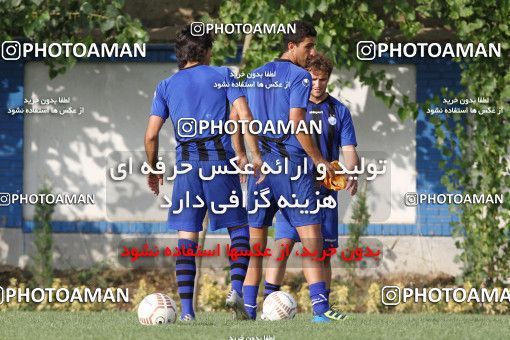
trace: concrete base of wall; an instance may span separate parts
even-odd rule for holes
[[[162,267],[172,266],[175,262],[175,257],[167,257],[163,255],[163,251],[167,245],[172,249],[177,245],[177,236],[173,234],[140,235],[104,234],[88,234],[58,233],[54,236],[54,265],[55,269],[84,268],[103,262],[116,266],[137,266]],[[417,274],[430,275],[445,274],[454,276],[460,274],[460,265],[454,262],[454,258],[459,252],[454,243],[454,239],[449,237],[393,236],[377,236],[375,240],[383,250],[382,261],[376,266],[369,263],[366,268],[356,269],[359,275],[374,276],[379,276],[403,274]],[[34,253],[33,234],[25,233],[18,229],[0,228],[0,263],[25,268],[30,264],[30,255]],[[228,235],[209,235],[202,249],[214,249],[219,243],[221,256],[203,258],[201,267],[222,270],[228,265],[228,259],[225,255],[225,245],[229,243]],[[159,257],[141,258],[135,262],[131,262],[129,257],[121,257],[125,246],[142,248],[146,242],[153,251],[156,244],[161,253]],[[332,266],[334,275],[342,275],[346,266],[337,253],[333,259]],[[294,272],[302,271],[300,259],[289,259],[288,270]],[[270,240],[267,246],[279,254],[281,247]],[[339,243],[345,242],[347,238],[341,237]]]

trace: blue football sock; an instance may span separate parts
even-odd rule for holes
[[[183,255],[177,257],[176,264],[176,275],[178,287],[178,292],[180,297],[182,310],[181,315],[182,316],[189,314],[195,317],[195,314],[193,308],[193,298],[194,284],[196,272],[195,256],[181,256]],[[178,239],[178,245],[179,249],[191,249],[195,252],[197,248],[197,243],[191,240],[185,239]]]
[[[266,281],[265,280],[264,287],[264,299],[270,294],[276,291],[279,291],[281,286],[279,285],[275,285],[270,283]]]
[[[329,305],[328,300],[326,296],[327,292],[325,282],[321,281],[310,285],[309,288],[310,297],[312,304],[313,311],[314,315],[320,315],[324,313],[329,310]]]
[[[249,256],[239,256],[237,259],[233,260],[230,257],[229,259],[231,271],[231,279],[232,289],[236,291],[242,298],[243,295],[242,290],[244,281],[246,274],[249,262]],[[233,229],[228,229],[231,241],[231,249],[236,249],[240,251],[250,250],[249,237],[249,230],[248,225],[244,227],[239,228],[232,230]]]
[[[257,309],[257,298],[259,286],[248,286],[246,284],[243,288],[243,293],[245,308],[247,312],[251,319],[256,319]]]

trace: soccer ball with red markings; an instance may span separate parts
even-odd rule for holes
[[[286,292],[282,291],[275,291],[266,297],[263,304],[263,313],[266,319],[273,321],[291,319],[296,315],[297,309],[297,303],[293,296]]]
[[[137,313],[139,322],[143,325],[154,325],[159,324],[172,323],[176,321],[177,313],[177,308],[175,302],[167,295],[160,293],[154,293],[145,297],[139,304]]]

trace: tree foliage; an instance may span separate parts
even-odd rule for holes
[[[348,245],[349,248],[352,249],[360,247],[360,238],[366,234],[369,222],[370,217],[369,208],[367,202],[367,182],[363,181],[361,185],[357,194],[357,197],[354,203],[352,211],[351,221],[348,225],[349,234]]]
[[[125,0],[97,0],[93,1],[75,0],[62,1],[54,0],[6,0],[0,2],[0,40],[26,39],[38,43],[83,43],[88,47],[92,42],[117,43],[141,43],[148,40],[148,36],[140,21],[129,16],[121,11]],[[48,58],[44,61],[50,66],[50,77],[53,78],[71,68],[76,62],[76,58],[63,56],[59,58]]]

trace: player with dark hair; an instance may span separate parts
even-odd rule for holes
[[[213,44],[213,38],[210,34],[206,34],[199,36],[191,35],[187,30],[183,30],[177,35],[175,44],[178,63],[180,69],[184,68],[188,61],[195,61],[203,65],[207,65],[211,57],[211,53]]]
[[[303,243],[311,252],[321,252],[323,243],[320,228],[321,218],[319,213],[304,214],[300,208],[287,206],[279,208],[278,201],[282,197],[302,202],[308,200],[310,212],[314,210],[317,203],[314,191],[314,179],[311,173],[297,177],[298,167],[304,165],[304,161],[308,155],[315,165],[323,164],[330,175],[335,171],[322,155],[314,143],[311,135],[301,132],[294,134],[285,134],[275,135],[271,134],[259,135],[259,139],[264,161],[274,169],[286,159],[289,161],[289,173],[268,174],[262,183],[256,183],[254,178],[250,177],[248,183],[248,202],[250,233],[250,243],[254,251],[257,242],[264,250],[267,244],[267,233],[276,212],[280,210],[300,236]],[[266,74],[274,76],[254,80],[249,77],[245,82],[248,103],[255,119],[260,120],[263,126],[268,122],[292,122],[295,126],[304,121],[313,78],[304,68],[309,60],[315,53],[314,49],[316,32],[313,26],[303,21],[293,21],[296,33],[284,35],[285,50],[281,57],[252,71],[251,74]],[[313,322],[329,322],[333,319],[326,296],[327,291],[322,264],[310,258],[303,260],[303,271],[309,286],[314,315]],[[262,273],[262,257],[251,257],[243,291],[245,304],[248,313],[252,319],[256,318],[256,300]],[[257,194],[266,191],[270,206],[256,209]],[[285,87],[271,87],[270,84],[286,84]],[[256,81],[258,86],[249,86]]]
[[[312,77],[312,89],[307,107],[306,121],[322,121],[323,133],[314,135],[314,139],[322,154],[330,162],[339,159],[339,150],[341,147],[346,168],[351,171],[358,163],[358,156],[355,148],[357,144],[354,128],[350,112],[342,103],[327,93],[327,87],[333,68],[331,61],[322,54],[318,54],[309,61],[307,67]],[[323,248],[338,248],[338,206],[333,209],[324,209],[320,211],[322,223]],[[287,258],[277,260],[277,256],[272,256],[266,269],[264,297],[280,289],[285,273]],[[295,242],[301,242],[298,234],[283,214],[277,213],[275,228],[275,239],[278,245],[286,249],[292,250]],[[324,261],[325,276],[328,302],[332,277],[331,262],[331,257],[326,257]],[[330,195],[337,201],[338,192],[321,186],[316,189],[320,191],[320,199]],[[345,189],[349,191],[352,196],[357,192],[357,181],[349,178]],[[338,318],[343,319],[347,316],[339,311],[331,311],[337,314]]]
[[[180,249],[196,251],[198,236],[207,210],[210,221],[209,230],[227,228],[231,239],[231,248],[239,251],[249,249],[249,233],[246,209],[242,206],[229,208],[225,212],[215,211],[214,207],[230,204],[231,195],[237,196],[238,202],[243,202],[239,176],[232,174],[216,174],[212,180],[201,180],[200,173],[210,176],[214,167],[226,167],[231,171],[235,169],[228,160],[235,156],[230,136],[212,130],[196,131],[190,135],[189,128],[184,131],[183,122],[191,124],[200,120],[207,120],[218,125],[230,118],[230,102],[236,111],[236,117],[251,122],[252,116],[244,95],[238,87],[215,88],[214,83],[233,82],[229,68],[208,66],[211,57],[212,39],[210,35],[192,36],[189,27],[182,30],[177,37],[176,52],[180,69],[177,73],[159,83],[155,92],[145,138],[145,147],[149,166],[155,167],[158,156],[158,138],[159,132],[166,119],[170,118],[173,123],[176,141],[176,166],[181,172],[184,167],[192,166],[191,170],[175,178],[172,195],[172,205],[169,209],[167,227],[178,231],[178,245]],[[192,303],[196,270],[195,256],[178,256],[176,263],[176,275],[182,310],[180,320],[185,321],[192,321],[195,317]],[[242,288],[249,260],[245,255],[231,261],[231,274],[232,288],[227,297],[227,305],[233,309],[238,319],[247,319],[242,296]],[[253,167],[256,175],[262,163],[256,137],[248,133],[245,137],[251,151]],[[148,178],[149,187],[157,195],[163,182],[162,175],[150,174]],[[200,197],[203,201],[202,207],[183,206],[178,203],[186,202],[186,197],[191,197],[195,206],[195,197]]]
[[[295,28],[294,32],[290,31],[286,34],[283,35],[282,44],[282,55],[290,51],[292,52],[292,55],[295,60],[293,62],[303,68],[307,63],[309,59],[315,52],[314,45],[315,47],[315,40],[317,33],[314,27],[309,23],[301,20],[297,20],[290,23]]]

